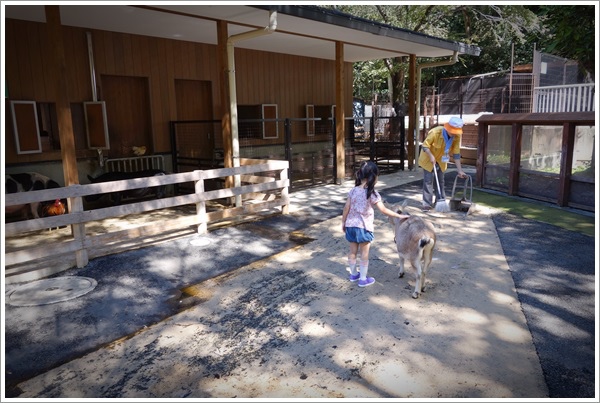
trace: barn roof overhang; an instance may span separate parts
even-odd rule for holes
[[[228,22],[228,32],[230,36],[265,27],[268,22],[269,11],[277,11],[277,30],[271,34],[239,42],[235,47],[257,50],[334,60],[336,42],[344,42],[344,61],[353,62],[409,55],[426,58],[447,57],[455,53],[478,56],[481,51],[478,47],[427,35],[356,17],[333,10],[315,6],[271,5],[242,5],[177,3],[155,4],[148,6],[106,4],[60,4],[61,21],[63,25],[213,44],[217,44],[216,22],[220,20]],[[3,15],[8,18],[45,22],[44,4],[19,4],[15,2],[4,6]]]

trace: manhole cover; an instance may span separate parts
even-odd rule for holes
[[[198,238],[190,240],[190,244],[194,246],[198,246],[200,247],[207,246],[210,244],[210,240],[205,238]]]
[[[35,281],[21,286],[7,293],[6,300],[7,303],[14,306],[34,306],[50,304],[64,301],[76,298],[85,294],[91,291],[96,287],[97,283],[95,279],[84,277],[71,276],[69,277],[60,277]]]

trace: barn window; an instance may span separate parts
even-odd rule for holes
[[[321,119],[316,121],[315,122],[315,132],[317,135],[322,134],[330,134],[332,131],[332,127],[335,110],[335,105],[314,105],[314,117]]]
[[[263,128],[262,133],[264,139],[274,139],[278,138],[278,123],[276,120],[278,116],[277,104],[262,104],[262,115],[263,123],[262,121]]]
[[[39,127],[37,106],[35,101],[11,101],[11,109],[14,134],[17,154],[23,154],[42,153],[42,148]]]
[[[56,106],[54,103],[38,102],[37,105],[40,136],[42,148],[43,152],[58,150],[60,150],[60,141],[58,127],[58,121],[57,117]]]
[[[278,123],[276,120],[278,117],[278,111],[277,104],[263,104],[259,105],[238,105],[238,129],[240,138],[251,139],[274,139],[278,138]]]

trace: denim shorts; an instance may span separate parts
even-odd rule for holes
[[[373,232],[368,231],[363,228],[353,227],[346,227],[346,240],[350,242],[356,243],[360,243],[371,242],[374,240],[374,236]]]

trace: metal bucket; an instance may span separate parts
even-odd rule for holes
[[[457,187],[459,176],[456,176],[454,182],[452,190],[452,194],[449,203],[451,211],[460,211],[464,212],[468,214],[474,205],[472,201],[472,195],[473,191],[472,180],[471,176],[467,175],[462,186]]]

